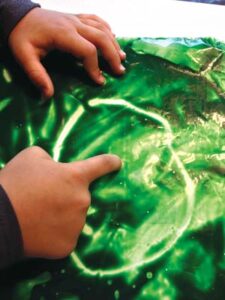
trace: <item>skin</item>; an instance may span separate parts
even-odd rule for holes
[[[53,84],[48,74],[41,61],[51,50],[56,49],[69,53],[77,58],[82,60],[84,67],[91,78],[98,84],[104,84],[105,80],[99,67],[98,61],[97,48],[101,52],[103,56],[109,64],[113,72],[117,75],[121,75],[126,71],[120,62],[125,59],[126,55],[120,48],[110,27],[104,20],[94,15],[74,15],[51,11],[40,8],[35,8],[28,13],[17,25],[11,33],[8,42],[14,56],[19,63],[23,68],[33,83],[41,90],[43,98],[50,98],[54,93],[54,89]]]
[[[117,170],[121,167],[121,160],[115,155],[102,155],[83,161],[68,163],[60,163],[53,161],[49,155],[42,149],[38,147],[32,147],[24,150],[12,159],[0,172],[0,183],[8,195],[18,219],[22,234],[25,257],[61,258],[67,256],[75,247],[85,222],[87,212],[91,199],[89,188],[89,184],[96,179],[104,175]],[[105,80],[99,68],[97,50],[100,50],[103,56],[108,62],[115,74],[120,75],[126,71],[120,62],[127,56],[121,50],[109,26],[105,21],[94,15],[71,15],[35,8],[28,13],[16,26],[10,34],[8,42],[10,48],[16,59],[21,65],[31,80],[41,91],[44,98],[50,98],[54,93],[53,84],[41,61],[51,50],[56,49],[70,53],[81,60],[89,76],[98,84],[103,84]]]
[[[42,149],[35,146],[24,150],[12,159],[0,172],[0,183],[7,193],[9,197],[17,216],[22,233],[24,249],[24,253],[26,257],[41,257],[54,259],[66,257],[75,247],[81,232],[85,223],[87,211],[90,205],[91,197],[88,189],[91,182],[100,177],[110,172],[118,170],[121,166],[121,161],[117,156],[111,155],[102,155],[90,158],[86,160],[69,163],[60,163],[53,161],[51,157]]]

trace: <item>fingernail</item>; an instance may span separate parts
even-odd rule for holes
[[[123,65],[120,65],[119,70],[120,68],[120,71],[124,73],[126,69],[125,68]]]
[[[120,55],[124,57],[125,59],[126,57],[126,53],[122,50],[120,50]]]
[[[98,77],[98,81],[100,84],[104,84],[105,82],[105,78],[100,74]]]

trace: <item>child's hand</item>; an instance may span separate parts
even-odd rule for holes
[[[115,74],[123,74],[125,70],[120,61],[125,59],[125,53],[120,48],[108,24],[97,16],[89,15],[71,15],[47,10],[39,8],[35,8],[28,13],[17,25],[11,33],[9,37],[9,45],[16,59],[22,66],[29,77],[37,87],[41,89],[44,98],[48,98],[52,96],[54,92],[53,84],[45,69],[41,63],[41,59],[46,56],[48,52],[54,49],[58,49],[70,53],[76,57],[82,59],[84,67],[87,71],[89,75],[97,84],[104,84],[104,79],[99,68],[98,62],[97,49],[100,49],[103,56],[108,62]]]
[[[120,168],[121,162],[117,156],[109,155],[101,155],[82,161],[70,163],[58,163],[52,160],[51,158],[45,151],[38,147],[31,147],[21,152],[10,161],[0,172],[0,183],[3,187],[8,195],[16,213],[21,228],[24,246],[25,256],[30,257],[59,258],[67,256],[75,247],[80,233],[85,223],[86,215],[90,202],[90,194],[88,188],[90,183],[97,178]]]

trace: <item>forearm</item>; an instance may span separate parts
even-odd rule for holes
[[[12,206],[8,197],[1,185],[0,186],[0,268],[6,267],[19,260],[23,257],[23,246],[21,233],[18,221]]]
[[[0,0],[0,40],[6,42],[8,39],[9,35],[18,22],[31,10],[36,7],[38,7],[41,5],[33,3],[29,0]]]

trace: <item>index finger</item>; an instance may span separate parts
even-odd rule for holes
[[[121,168],[122,163],[119,157],[115,155],[108,154],[104,154],[102,155],[96,156],[83,161],[72,163],[76,169],[79,165],[79,168],[81,171],[84,178],[89,184],[95,180],[105,175],[118,170]]]

